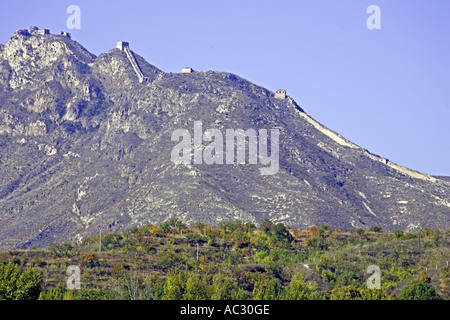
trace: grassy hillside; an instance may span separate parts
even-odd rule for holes
[[[385,233],[377,228],[367,231],[346,232],[338,229],[332,231],[325,225],[303,229],[293,229],[265,220],[257,227],[252,224],[224,223],[217,227],[208,226],[201,223],[188,227],[176,220],[170,220],[159,226],[150,225],[120,233],[102,233],[102,247],[99,253],[99,236],[92,237],[77,245],[67,243],[57,244],[45,249],[15,250],[0,252],[0,260],[4,263],[0,271],[0,298],[15,298],[14,294],[7,295],[5,271],[12,264],[23,273],[32,269],[37,271],[39,298],[44,299],[393,299],[450,299],[450,273],[446,261],[450,259],[450,230],[443,232],[426,228],[417,233]],[[68,278],[66,271],[69,265],[78,265],[81,270],[81,290],[68,290],[65,285]],[[381,289],[367,289],[366,281],[371,275],[366,272],[369,265],[377,265],[381,271]],[[27,297],[31,299],[38,298],[35,294]]]

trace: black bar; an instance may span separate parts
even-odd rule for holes
[[[174,319],[262,319],[304,319],[316,315],[321,319],[325,317],[355,317],[374,316],[382,319],[396,315],[402,316],[403,319],[414,316],[428,310],[433,310],[433,314],[445,314],[450,306],[449,301],[1,301],[0,306],[3,314],[10,310],[12,314],[21,315],[28,313],[43,319],[50,318],[80,317],[92,319],[93,316],[104,318],[109,316],[115,319],[120,315],[124,316],[123,320],[129,320],[136,315],[140,315],[147,319],[169,320]]]

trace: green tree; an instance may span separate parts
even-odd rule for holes
[[[0,262],[0,300],[37,300],[40,294],[42,285],[42,275],[32,268],[21,272],[19,266],[11,262],[6,265]]]
[[[300,273],[296,273],[293,277],[290,283],[286,288],[284,294],[284,299],[287,300],[309,300],[310,291],[305,281],[304,280],[304,275]]]
[[[271,279],[263,278],[258,281],[256,281],[254,286],[253,295],[254,300],[276,300],[278,297],[281,291],[281,285],[278,279],[273,278]]]
[[[212,282],[213,286],[213,293],[211,297],[212,300],[232,300],[233,282],[230,278],[228,278],[221,273],[217,273],[219,274],[214,275]]]
[[[156,275],[151,275],[153,276],[147,277],[144,280],[144,286],[143,290],[142,297],[145,300],[160,300],[164,295],[164,287],[165,281],[161,278]]]
[[[185,292],[185,278],[183,273],[181,272],[175,272],[173,273],[168,273],[166,281],[164,287],[164,295],[163,299],[168,300],[180,300],[182,299]]]
[[[15,294],[15,300],[37,300],[40,294],[41,290],[42,282],[42,278],[41,274],[37,272],[33,267],[32,269],[28,269],[22,273],[17,281],[17,290]]]
[[[188,300],[206,300],[207,298],[206,284],[204,280],[198,273],[194,272],[193,272],[188,275],[186,282],[185,293],[184,291],[183,299]]]
[[[11,262],[6,265],[0,262],[0,300],[14,300],[14,294],[17,289],[17,281],[19,277],[20,273],[19,267]]]
[[[441,298],[437,293],[433,286],[428,283],[417,283],[409,285],[404,287],[396,299],[403,300],[440,300]]]

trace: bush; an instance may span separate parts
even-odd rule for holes
[[[363,300],[384,300],[388,299],[388,298],[384,291],[380,289],[361,289],[360,291],[362,299]]]
[[[67,289],[61,284],[58,284],[57,288],[51,288],[45,291],[42,291],[39,296],[39,300],[63,300],[66,293],[67,293]]]
[[[73,247],[71,243],[66,242],[62,244],[60,248],[61,252],[67,256],[72,249],[73,251]]]
[[[349,285],[351,286],[343,286],[345,287],[340,286],[336,287],[331,291],[331,295],[330,300],[361,300],[362,298],[360,290],[356,287]]]
[[[394,236],[396,239],[400,239],[403,235],[404,234],[402,230],[395,230],[394,232]]]
[[[102,246],[104,246],[108,248],[109,249],[116,249],[121,247],[121,242],[123,238],[123,236],[117,233],[106,233],[102,238]],[[144,230],[149,230],[147,229],[146,229]]]
[[[86,266],[90,267],[94,267],[98,265],[99,264],[97,259],[94,253],[90,252],[86,253],[85,253],[83,257],[83,262],[84,262]]]
[[[185,263],[185,259],[183,257],[171,250],[168,250],[162,254],[161,259],[156,263],[157,267],[165,271],[169,269],[170,268],[175,267],[179,264]]]
[[[428,283],[417,283],[409,285],[404,287],[397,298],[399,300],[441,300],[440,296],[437,293],[433,286]]]
[[[197,234],[192,233],[188,233],[187,235],[186,233],[186,239],[188,243],[193,244],[197,243],[202,243],[206,242],[203,238],[203,237]]]
[[[424,283],[430,283],[431,281],[431,277],[424,271],[422,271],[420,277],[419,282]]]
[[[322,279],[330,283],[330,284],[334,284],[336,282],[337,278],[336,274],[332,271],[327,269],[323,269],[321,275]]]

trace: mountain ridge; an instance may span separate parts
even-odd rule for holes
[[[181,218],[188,223],[202,221],[213,224],[225,220],[258,221],[266,217],[298,228],[327,222],[333,228],[369,228],[376,225],[388,230],[400,229],[413,231],[426,226],[441,229],[450,228],[450,182],[443,178],[435,177],[406,168],[371,153],[322,125],[306,113],[291,97],[276,99],[273,92],[227,72],[197,71],[190,73],[165,73],[132,52],[147,80],[141,84],[125,53],[116,48],[96,56],[68,37],[48,34],[38,34],[38,28],[17,31],[0,50],[0,174],[0,246],[5,248],[49,245],[62,239],[77,241],[98,231],[99,227],[114,229],[162,222],[171,217]],[[175,144],[171,139],[171,133],[180,127],[192,131],[194,121],[202,121],[204,128],[215,128],[224,132],[227,128],[258,129],[280,128],[280,173],[269,177],[260,177],[257,165],[176,165],[170,161],[170,152]]]

